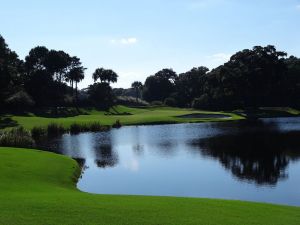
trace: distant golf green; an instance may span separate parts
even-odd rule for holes
[[[141,225],[153,224],[174,225],[190,224],[201,225],[226,225],[242,224],[247,225],[281,225],[285,224],[296,225],[300,224],[300,208],[294,207],[236,201],[189,198],[161,197],[129,196],[96,195],[81,192],[76,189],[75,185],[79,172],[79,167],[75,161],[65,156],[34,150],[1,147],[0,152],[0,224],[7,225],[97,225],[106,224],[115,225]]]
[[[0,129],[4,129],[16,126],[22,126],[27,129],[31,129],[34,127],[41,127],[46,126],[51,123],[55,123],[60,124],[67,128],[73,123],[82,124],[97,122],[103,125],[113,125],[118,119],[122,125],[139,125],[156,124],[179,123],[210,122],[230,121],[244,119],[248,116],[251,117],[273,117],[300,116],[300,111],[295,109],[286,107],[260,108],[252,111],[238,110],[231,112],[219,112],[200,110],[189,109],[169,107],[146,107],[140,108],[128,107],[121,105],[119,105],[112,108],[108,111],[101,111],[94,109],[81,108],[79,115],[52,116],[45,114],[40,115],[40,114],[29,112],[21,115],[13,114],[0,114]]]
[[[178,123],[193,122],[201,122],[222,121],[243,119],[245,117],[232,113],[202,111],[190,109],[186,109],[167,107],[157,107],[135,108],[128,107],[119,105],[114,107],[108,112],[103,111],[82,109],[80,115],[60,117],[41,116],[31,113],[24,115],[16,115],[6,114],[1,116],[3,117],[2,126],[0,120],[0,128],[8,128],[6,127],[21,125],[29,130],[35,126],[46,126],[51,123],[56,123],[61,124],[66,127],[68,127],[73,123],[86,123],[99,122],[104,125],[111,125],[117,121],[115,120],[120,120],[121,124],[125,125],[146,124]],[[201,115],[203,116],[185,118],[181,116],[193,114]],[[214,115],[222,114],[219,116],[214,116]]]

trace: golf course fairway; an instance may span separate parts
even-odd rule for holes
[[[109,225],[160,225],[186,225],[190,224],[201,225],[269,225],[300,225],[300,207],[295,207],[237,201],[190,198],[160,197],[99,195],[84,193],[76,189],[76,182],[81,170],[75,161],[65,156],[35,150],[0,147],[0,225],[98,225],[102,224]]]

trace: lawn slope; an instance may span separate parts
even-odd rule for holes
[[[233,113],[224,113],[194,110],[192,109],[186,109],[167,107],[157,107],[135,108],[128,107],[119,105],[115,107],[108,112],[95,110],[82,109],[82,114],[74,116],[57,117],[43,116],[32,113],[29,113],[21,115],[14,115],[8,114],[0,115],[2,118],[2,123],[0,122],[0,129],[14,126],[21,125],[29,130],[35,126],[46,126],[50,123],[56,123],[61,124],[66,127],[68,127],[73,123],[86,123],[99,122],[103,125],[110,125],[115,124],[116,120],[120,120],[121,124],[126,125],[149,124],[179,123],[194,122],[201,122],[224,121],[242,119],[244,117]],[[228,118],[183,118],[177,117],[184,115],[193,113],[212,114],[223,114],[230,117]]]
[[[98,225],[102,224],[113,225],[142,225],[169,225],[183,225],[187,224],[204,225],[223,225],[227,224],[260,225],[300,225],[300,208],[293,207],[235,201],[214,200],[189,198],[154,197],[95,195],[81,192],[76,189],[75,184],[79,169],[77,163],[73,160],[64,156],[33,150],[10,148],[0,148],[0,225]]]

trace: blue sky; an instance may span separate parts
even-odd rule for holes
[[[0,34],[4,37],[11,48],[23,59],[31,48],[38,45],[43,45],[51,49],[64,50],[70,54],[80,57],[87,70],[85,79],[79,87],[87,87],[92,81],[92,72],[98,67],[111,68],[119,74],[119,81],[114,87],[129,87],[134,80],[144,81],[147,76],[153,74],[163,68],[172,68],[179,73],[184,72],[196,66],[206,66],[211,69],[225,62],[229,56],[237,51],[257,45],[274,44],[278,49],[286,51],[290,54],[300,57],[300,0],[146,0],[28,0],[24,1],[16,0],[0,0]]]

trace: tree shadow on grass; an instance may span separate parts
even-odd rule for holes
[[[10,127],[14,127],[18,125],[18,123],[10,118],[6,117],[2,117],[1,115],[0,120],[0,129],[8,128]]]
[[[114,115],[114,116],[116,115],[121,116],[132,115],[132,113],[126,112],[119,112],[117,108],[113,106],[114,107],[109,108],[111,109],[106,110],[105,116],[106,115]]]
[[[34,115],[41,117],[48,118],[63,118],[72,117],[80,115],[86,114],[86,113],[79,110],[80,109],[65,107],[58,107],[56,108],[55,107],[51,108],[37,109],[33,111]]]
[[[85,111],[79,109],[68,107],[56,107],[58,108],[52,107],[48,107],[50,108],[36,108],[32,109],[29,111],[14,111],[6,112],[8,115],[8,113],[16,116],[21,116],[25,117],[36,116],[46,118],[63,118],[72,117],[80,115],[87,115],[89,114]]]

